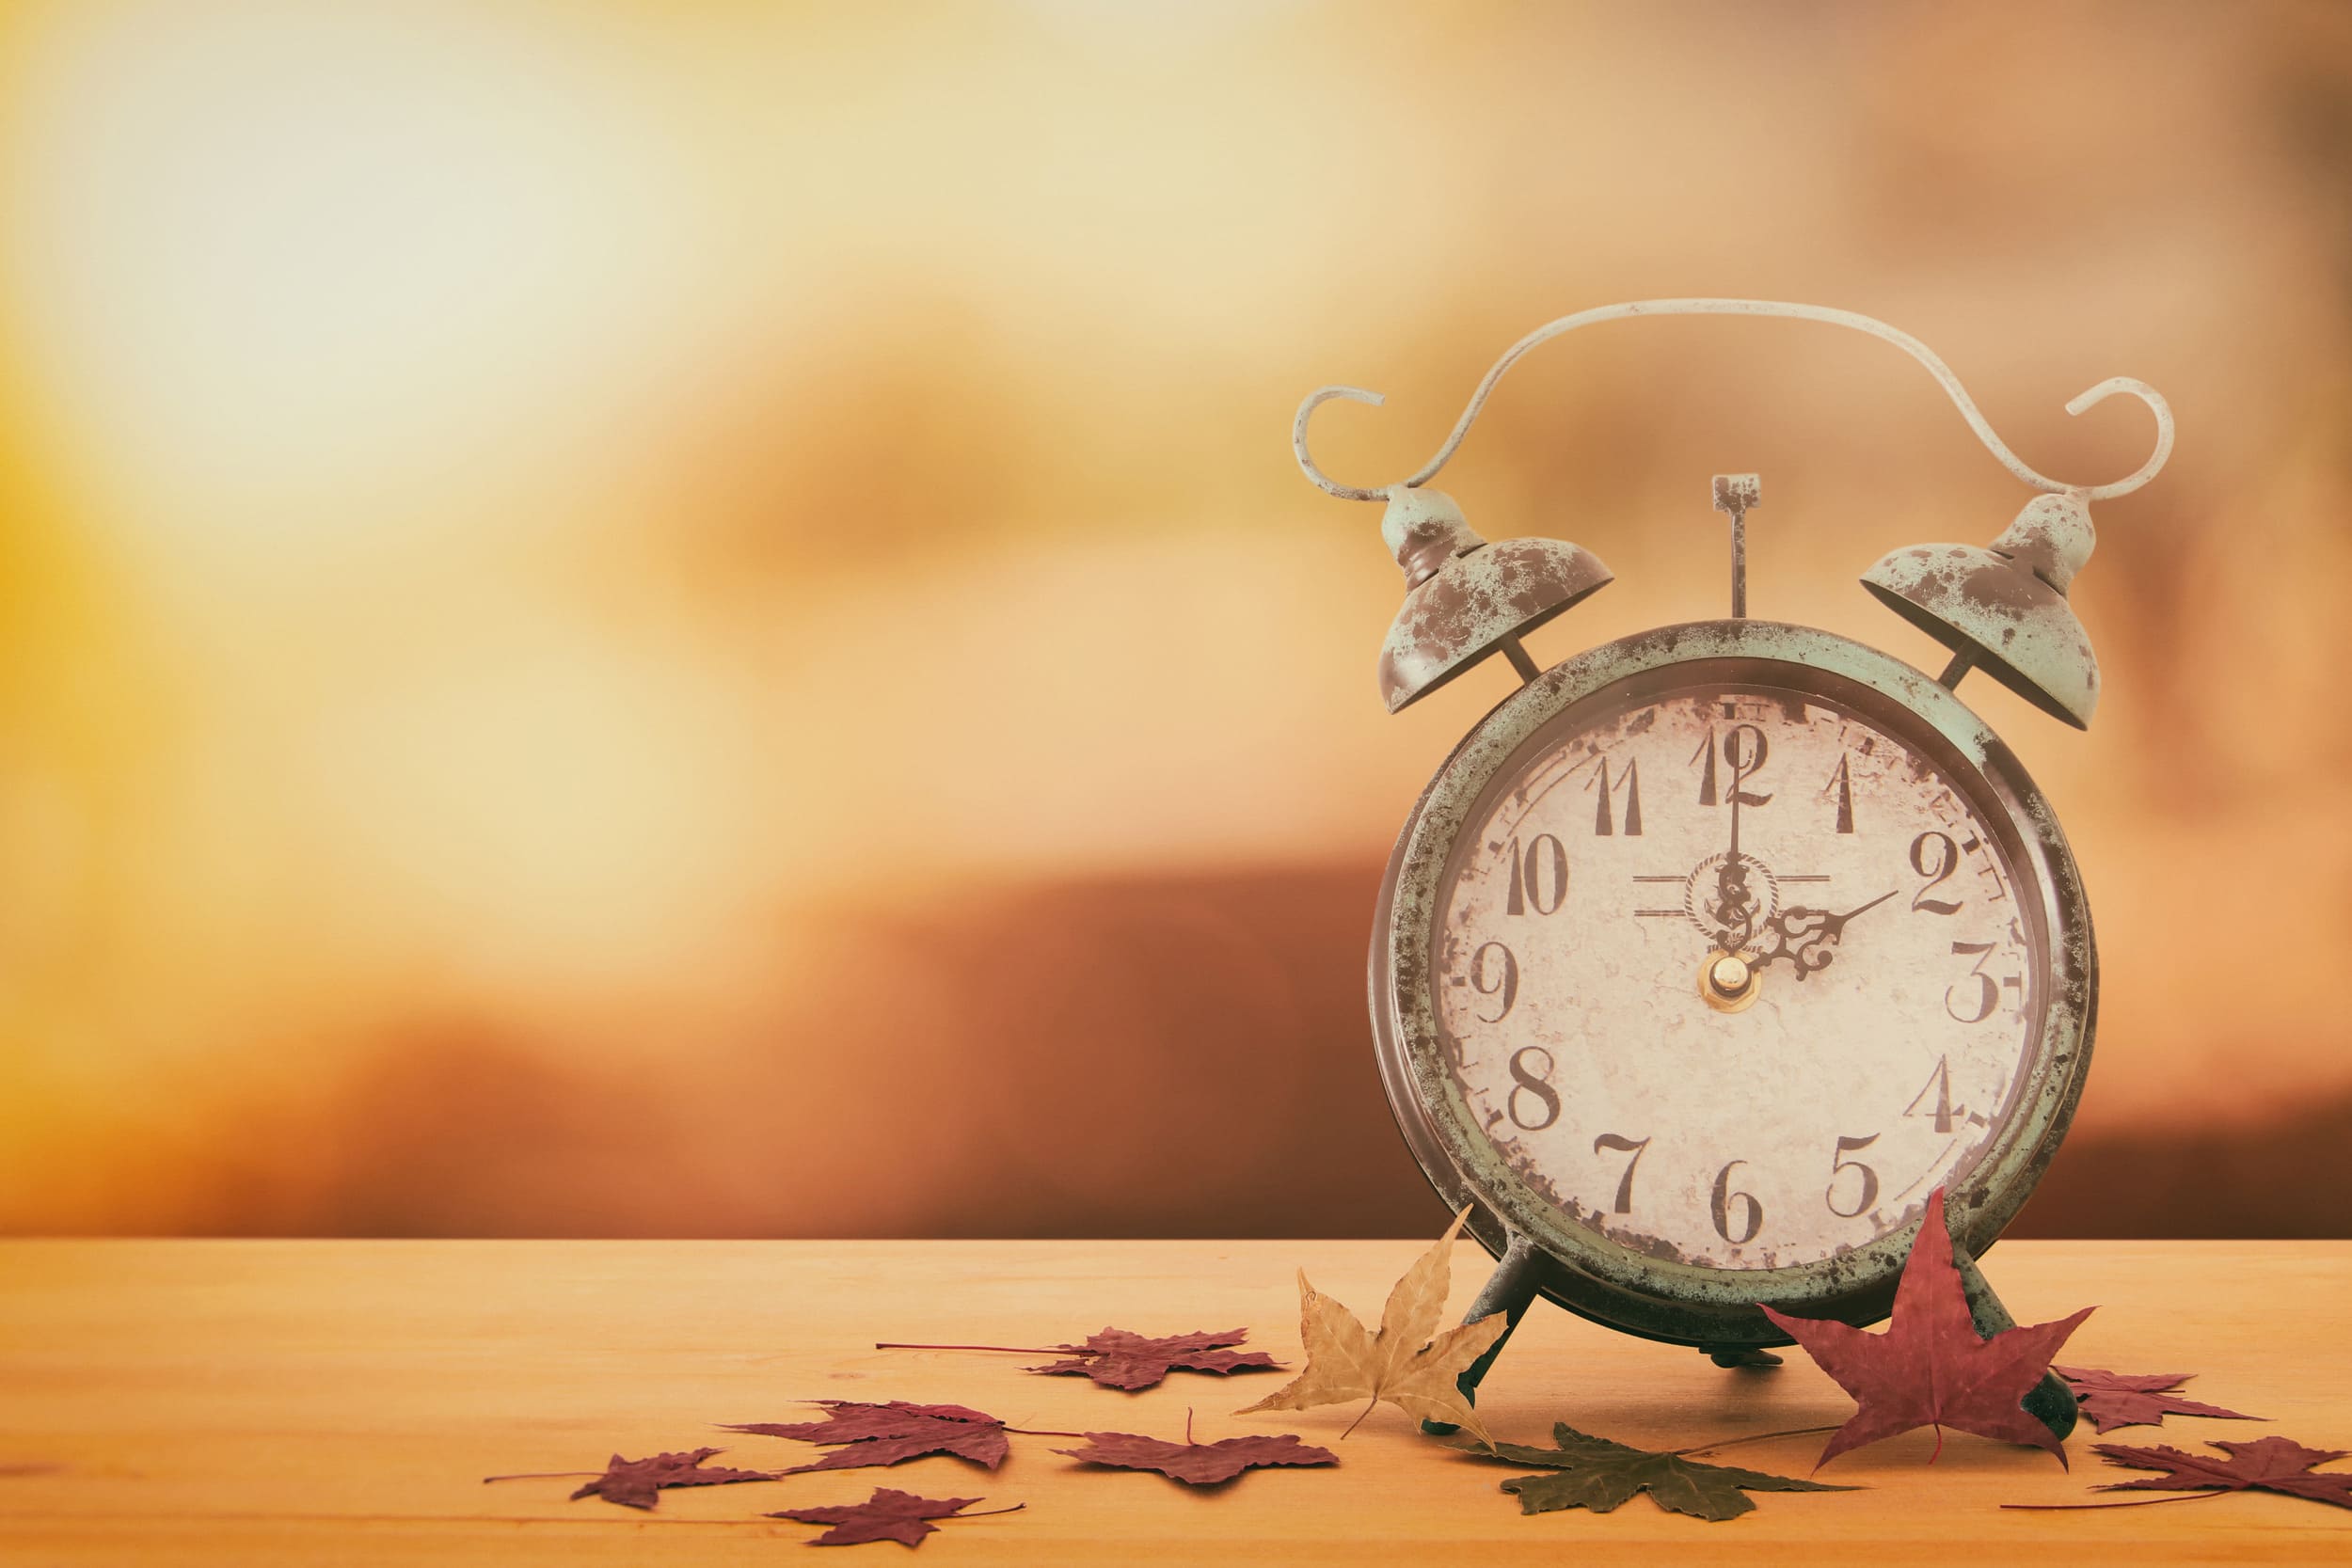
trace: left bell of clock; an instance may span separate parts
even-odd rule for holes
[[[1387,710],[1396,712],[1496,652],[1504,654],[1524,680],[1539,673],[1519,639],[1614,580],[1612,572],[1593,553],[1564,540],[1532,537],[1490,543],[1470,527],[1457,502],[1442,491],[1399,486],[1389,493],[1382,533],[1406,576],[1407,594],[1381,648],[1378,675]]]

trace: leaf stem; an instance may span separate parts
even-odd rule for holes
[[[951,1516],[958,1519],[969,1519],[1008,1513],[1020,1511],[1025,1508],[1025,1503],[998,1509],[958,1513]]]
[[[1085,1433],[1041,1429],[1026,1429],[1006,1426],[1001,1429],[1007,1433],[1028,1435],[1049,1435],[1074,1438],[1082,1438],[1089,1435]]]
[[[507,1475],[496,1475],[483,1478],[484,1483],[526,1479],[569,1479],[604,1475],[604,1471],[579,1471],[575,1472],[549,1472],[521,1473]]]
[[[2112,1503],[2090,1503],[2049,1505],[2008,1504],[1999,1505],[2004,1509],[2017,1511],[2090,1511],[2204,1499],[2227,1495],[2229,1489],[2206,1489],[2171,1496]]]
[[[1376,1407],[1379,1402],[1379,1396],[1375,1394],[1366,1406],[1341,1434],[1341,1440],[1344,1440]]]
[[[1817,1434],[1837,1431],[1836,1424],[1807,1428],[1792,1429],[1762,1433],[1669,1450],[1673,1454],[1679,1456],[1706,1453],[1727,1448],[1788,1436]]]
[[[1091,1350],[1073,1350],[1067,1345],[1059,1345],[1052,1350],[1040,1350],[1034,1345],[898,1345],[875,1339],[875,1350],[1000,1350],[1010,1356],[1091,1356]],[[972,1514],[964,1514],[964,1519],[972,1519]]]

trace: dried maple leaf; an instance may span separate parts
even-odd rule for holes
[[[1188,1411],[1185,1438],[1181,1444],[1132,1433],[1089,1433],[1085,1449],[1055,1450],[1086,1462],[1114,1467],[1154,1470],[1190,1485],[1212,1485],[1229,1481],[1250,1468],[1272,1466],[1316,1466],[1339,1464],[1338,1457],[1326,1449],[1305,1444],[1295,1434],[1237,1436],[1204,1445],[1191,1441],[1191,1417]]]
[[[571,1495],[573,1500],[594,1495],[622,1506],[649,1510],[656,1506],[659,1491],[663,1489],[774,1480],[777,1473],[704,1466],[703,1462],[723,1449],[706,1448],[689,1451],[659,1453],[640,1460],[628,1460],[616,1453],[612,1456],[604,1474],[587,1481]]]
[[[1554,1449],[1508,1444],[1493,1445],[1487,1453],[1506,1463],[1544,1466],[1558,1473],[1514,1478],[1502,1482],[1502,1491],[1518,1495],[1524,1514],[1580,1508],[1606,1513],[1645,1490],[1662,1510],[1714,1521],[1730,1519],[1756,1508],[1748,1490],[1835,1491],[1853,1488],[1702,1463],[1683,1457],[1683,1451],[1649,1451],[1583,1433],[1563,1423],[1554,1426]]]
[[[2170,1492],[2178,1495],[2109,1504],[2001,1505],[2018,1511],[2081,1511],[2188,1501],[2246,1490],[2266,1490],[2340,1507],[2352,1508],[2352,1472],[2319,1473],[2315,1466],[2348,1457],[2347,1450],[2316,1450],[2283,1437],[2270,1436],[2244,1443],[2217,1439],[2207,1445],[2228,1454],[2226,1461],[2165,1446],[2094,1445],[2093,1450],[2112,1465],[2165,1473],[2103,1486],[2102,1491],[2136,1490]]]
[[[1172,1369],[1221,1374],[1275,1368],[1278,1364],[1263,1353],[1229,1350],[1248,1338],[1248,1329],[1152,1338],[1108,1326],[1081,1343],[1037,1348],[990,1345],[877,1342],[876,1349],[946,1350],[1068,1356],[1062,1361],[1025,1370],[1043,1375],[1087,1375],[1100,1385],[1131,1391],[1156,1386]]]
[[[961,1511],[981,1498],[931,1499],[880,1486],[861,1504],[779,1511],[766,1516],[833,1527],[809,1544],[816,1545],[845,1545],[890,1540],[914,1546],[937,1528],[929,1520],[951,1517],[975,1518],[1018,1511],[1023,1505],[965,1515]]]
[[[950,1454],[993,1469],[1008,1456],[1007,1426],[999,1419],[963,1406],[916,1404],[896,1401],[881,1403],[818,1401],[827,1413],[825,1420],[785,1424],[763,1423],[729,1425],[724,1430],[787,1438],[834,1447],[835,1450],[814,1463],[779,1472],[784,1474],[893,1465],[931,1454]]]
[[[2064,1449],[2051,1430],[2019,1403],[2043,1377],[2052,1357],[2092,1308],[2043,1324],[2015,1327],[1984,1339],[1975,1328],[1953,1259],[1941,1188],[1928,1201],[1926,1214],[1904,1266],[1887,1332],[1875,1335],[1836,1321],[1792,1318],[1765,1306],[1766,1316],[1793,1338],[1856,1402],[1859,1408],[1831,1437],[1815,1467],[1849,1449],[1923,1426],[1935,1427],[1939,1455],[1944,1427],[2046,1449],[2066,1464]]]
[[[2114,1428],[2137,1425],[2160,1425],[2167,1414],[2243,1419],[2263,1418],[2181,1398],[2174,1390],[2195,1374],[2127,1375],[2102,1370],[2052,1366],[2075,1395],[2082,1414],[2101,1434]]]
[[[2249,1442],[2216,1441],[2207,1444],[2229,1454],[2226,1463],[2168,1446],[2148,1447],[2099,1444],[2092,1449],[2108,1462],[2124,1467],[2160,1470],[2168,1473],[2104,1486],[2100,1490],[2222,1491],[2268,1490],[2341,1507],[2352,1507],[2352,1472],[2317,1473],[2315,1466],[2347,1457],[2347,1450],[2316,1450],[2283,1437],[2268,1436]]]
[[[1247,1339],[1247,1328],[1151,1338],[1124,1329],[1106,1327],[1079,1344],[1065,1344],[1054,1348],[1070,1354],[1071,1358],[1025,1370],[1044,1375],[1084,1375],[1102,1386],[1132,1391],[1156,1386],[1173,1370],[1220,1374],[1274,1369],[1278,1364],[1263,1352],[1238,1352],[1229,1348]]]
[[[1451,1249],[1469,1212],[1466,1207],[1439,1239],[1400,1279],[1388,1297],[1377,1334],[1367,1332],[1347,1307],[1313,1290],[1301,1270],[1302,1338],[1309,1362],[1297,1378],[1267,1398],[1236,1413],[1299,1409],[1362,1399],[1369,1402],[1349,1431],[1384,1400],[1421,1420],[1444,1422],[1469,1430],[1483,1441],[1487,1437],[1472,1405],[1457,1385],[1461,1374],[1508,1331],[1508,1320],[1501,1313],[1438,1333],[1449,1288]]]

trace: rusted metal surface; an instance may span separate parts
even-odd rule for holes
[[[1406,597],[1381,647],[1379,685],[1388,710],[1397,711],[1497,651],[1508,653],[1526,677],[1535,673],[1517,640],[1613,581],[1613,576],[1597,557],[1574,545],[1551,539],[1527,538],[1487,544],[1469,525],[1452,498],[1437,490],[1406,490],[1390,499],[1382,531],[1408,582]]]
[[[2074,493],[2092,501],[2130,494],[2154,477],[2168,460],[2174,441],[2174,422],[2167,401],[2148,385],[2128,377],[2112,377],[2088,389],[2064,405],[2069,415],[2078,415],[2119,392],[2138,398],[2154,417],[2157,436],[2150,456],[2133,473],[2105,484],[2083,487],[2049,478],[2027,466],[1995,435],[1949,367],[1917,340],[1883,322],[1855,312],[1788,302],[1717,298],[1670,298],[1611,305],[1571,314],[1536,328],[1507,349],[1481,380],[1449,436],[1431,459],[1406,479],[1386,485],[1359,488],[1330,480],[1310,456],[1306,431],[1314,408],[1335,398],[1380,405],[1385,395],[1346,385],[1319,388],[1303,401],[1295,418],[1293,438],[1295,457],[1309,479],[1329,494],[1354,500],[1386,499],[1399,491],[1423,485],[1444,467],[1474,423],[1497,383],[1519,358],[1543,343],[1593,324],[1641,317],[1692,315],[1767,317],[1808,321],[1861,332],[1902,350],[1924,367],[1945,391],[1987,450],[2013,475],[2035,489],[2052,493]]]
[[[2068,586],[2092,552],[2096,537],[2087,507],[2078,497],[2042,496],[2028,503],[1989,547],[1956,545],[1915,546],[1891,552],[1870,568],[1861,580],[1886,606],[2052,716],[2087,729],[2096,708],[2101,678],[2090,640],[2068,601]]]
[[[1947,1199],[1956,1240],[1965,1254],[1981,1255],[2027,1196],[2070,1123],[2088,1067],[2095,1006],[2095,965],[2089,912],[2076,869],[2053,813],[2008,748],[1954,696],[1897,659],[1826,632],[1771,623],[1734,619],[1660,628],[1597,648],[1548,671],[1489,712],[1441,768],[1408,819],[1385,879],[1371,963],[1372,1007],[1384,1085],[1409,1145],[1449,1204],[1474,1203],[1471,1229],[1500,1254],[1514,1235],[1533,1237],[1544,1256],[1542,1292],[1564,1307],[1630,1333],[1717,1350],[1782,1342],[1753,1305],[1762,1301],[1864,1323],[1884,1315],[1914,1227],[1824,1259],[1788,1267],[1724,1270],[1619,1244],[1581,1222],[1485,1134],[1450,1068],[1434,988],[1433,946],[1449,865],[1463,833],[1545,728],[1581,705],[1604,704],[1644,682],[1725,679],[1767,683],[1847,705],[1938,754],[1999,833],[2017,878],[2017,899],[2046,958],[2037,1034],[2000,1133]]]
[[[1760,504],[1760,476],[1752,474],[1714,475],[1712,485],[1714,510],[1729,515],[1732,532],[1732,575],[1731,615],[1735,618],[1746,617],[1746,538],[1744,518],[1747,512]]]

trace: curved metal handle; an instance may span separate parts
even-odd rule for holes
[[[1327,400],[1344,399],[1380,405],[1385,395],[1343,385],[1320,388],[1302,401],[1294,423],[1294,450],[1307,478],[1331,495],[1357,500],[1385,500],[1393,489],[1422,486],[1441,469],[1469,432],[1499,380],[1519,358],[1543,342],[1595,323],[1647,315],[1739,315],[1792,318],[1846,327],[1891,343],[1920,362],[1946,391],[1982,443],[2004,467],[2027,484],[2046,492],[2076,494],[2090,501],[2129,494],[2153,478],[2169,459],[2174,441],[2174,421],[2167,400],[2144,383],[2128,377],[2113,377],[2090,388],[2064,405],[2071,415],[2078,415],[2118,392],[2136,396],[2149,407],[2156,421],[2156,442],[2151,454],[2137,471],[2098,487],[2072,485],[2042,474],[2025,464],[1994,432],[1949,367],[1916,339],[1873,318],[1836,309],[1762,300],[1690,298],[1638,301],[1593,309],[1563,317],[1535,329],[1506,350],[1481,380],[1448,438],[1430,461],[1407,479],[1384,486],[1364,489],[1330,480],[1310,457],[1306,431],[1313,410]]]

